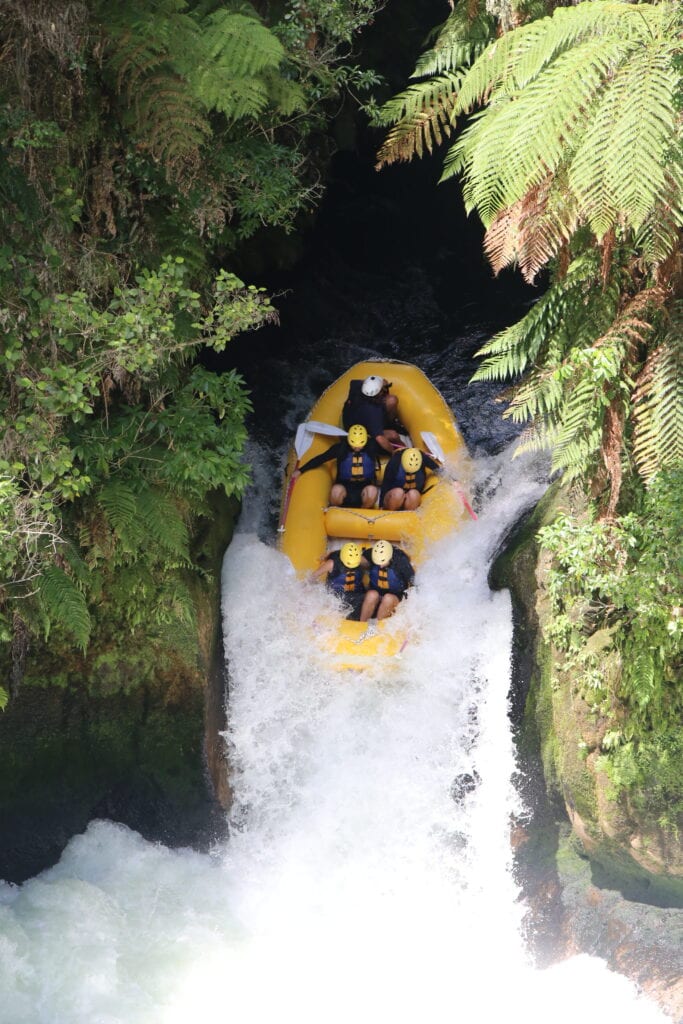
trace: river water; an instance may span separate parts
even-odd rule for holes
[[[0,1024],[271,1024],[276,1021],[310,1024],[546,1022],[610,1016],[624,1024],[655,1024],[668,1018],[599,959],[580,955],[543,971],[533,967],[523,939],[525,908],[511,869],[510,818],[521,811],[508,709],[512,625],[509,596],[487,587],[488,564],[505,533],[547,486],[542,464],[510,459],[511,431],[501,425],[490,387],[467,388],[471,352],[494,329],[495,301],[468,315],[468,295],[452,296],[452,252],[444,236],[435,262],[397,262],[391,245],[379,261],[370,244],[377,224],[366,214],[352,232],[361,259],[351,264],[341,245],[300,277],[281,337],[265,331],[235,351],[253,393],[256,409],[249,454],[256,477],[224,564],[223,605],[230,687],[228,735],[235,796],[230,839],[208,853],[167,849],[113,822],[97,821],[70,842],[58,864],[21,886],[0,885]],[[319,585],[298,583],[273,542],[286,440],[321,389],[355,360],[379,355],[416,361],[440,387],[461,422],[474,460],[471,483],[480,516],[433,550],[410,597],[396,614],[411,621],[413,639],[391,668],[361,674],[330,672],[311,633],[316,617],[334,601]]]
[[[515,766],[507,704],[510,675],[511,615],[508,594],[490,592],[486,567],[504,531],[545,488],[542,467],[511,462],[507,451],[477,460],[472,483],[480,499],[480,518],[440,544],[422,570],[415,591],[396,613],[413,624],[413,637],[400,660],[373,673],[342,673],[328,670],[310,631],[316,616],[333,601],[319,585],[298,583],[283,556],[261,536],[269,531],[267,455],[253,447],[257,481],[223,565],[225,636],[231,679],[229,744],[234,768],[235,806],[230,840],[207,855],[150,844],[125,827],[99,820],[71,841],[58,865],[21,886],[0,890],[0,1020],[4,1024],[189,1024],[190,1020],[266,1024],[277,1020],[316,1023],[495,1021],[572,1022],[587,1013],[643,1024],[667,1019],[623,978],[608,971],[602,962],[583,955],[541,972],[531,965],[520,932],[525,911],[511,872],[510,816],[521,808],[512,782]]]

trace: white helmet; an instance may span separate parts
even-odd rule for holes
[[[364,379],[361,388],[362,394],[367,397],[376,397],[382,391],[384,384],[383,378],[375,375],[370,375]]]

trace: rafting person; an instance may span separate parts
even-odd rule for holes
[[[363,574],[370,566],[359,545],[353,542],[347,542],[337,551],[329,552],[324,556],[319,567],[312,574],[314,579],[326,574],[326,586],[338,596],[342,598],[343,604],[350,609],[347,619],[358,619],[365,595]]]
[[[356,379],[350,381],[348,396],[342,409],[342,422],[344,427],[348,429],[350,424],[360,424],[366,427],[369,434],[385,452],[393,452],[395,444],[401,444],[400,430],[402,426],[398,420],[398,398],[390,393],[391,383],[384,378],[376,375],[371,375],[362,380]]]
[[[378,460],[381,450],[373,438],[369,437],[367,429],[362,424],[354,424],[348,428],[347,436],[322,453],[310,459],[291,475],[293,479],[305,472],[318,467],[333,459],[337,460],[336,479],[330,491],[329,503],[333,506],[372,508],[376,503],[378,495],[377,476]]]
[[[388,462],[383,477],[380,498],[380,507],[389,510],[416,510],[421,502],[421,497],[427,481],[427,470],[437,474],[442,468],[432,457],[416,448],[407,448],[395,453]]]
[[[414,580],[414,569],[406,553],[386,540],[379,540],[369,549],[363,550],[363,556],[370,559],[369,579],[366,593],[361,606],[360,621],[365,622],[375,615],[379,621],[392,615],[399,603],[405,596],[408,588]]]

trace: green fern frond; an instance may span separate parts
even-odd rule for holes
[[[108,521],[113,531],[119,534],[125,533],[137,516],[137,505],[135,493],[131,487],[118,480],[111,480],[103,486],[98,496],[98,503],[104,511]]]
[[[193,77],[193,86],[206,108],[221,111],[231,122],[246,118],[255,118],[267,108],[269,101],[269,93],[267,85],[263,77],[239,77],[234,75],[228,67],[205,67],[197,70]]]
[[[454,71],[462,66],[471,64],[493,37],[495,30],[495,21],[490,15],[477,13],[475,17],[471,19],[466,3],[460,2],[455,7],[452,13],[442,27],[432,48],[420,57],[411,78],[419,78],[439,74],[446,71]]]
[[[570,439],[564,440],[560,448],[556,439],[553,443],[552,448],[551,473],[561,471],[565,480],[570,483],[580,478],[590,477],[592,470],[601,447],[603,432],[602,425],[592,429],[585,426]]]
[[[463,76],[453,107],[453,117],[486,102],[485,110],[473,120],[446,156],[442,180],[462,172],[467,210],[477,209],[486,227],[504,210],[511,207],[562,167],[568,170],[567,180],[581,218],[600,239],[619,222],[637,231],[659,211],[667,210],[676,225],[681,223],[682,152],[671,143],[677,136],[675,94],[678,78],[672,62],[679,43],[673,27],[674,3],[636,4],[596,1],[556,10],[553,16],[513,30],[488,47]],[[657,252],[663,249],[661,233]]]
[[[673,100],[676,77],[671,62],[672,53],[656,39],[634,53],[605,80],[602,95],[589,120],[580,146],[569,168],[569,181],[596,235],[599,239],[623,217],[637,232],[666,194],[672,194],[668,183],[671,163],[663,159],[671,140],[676,136],[676,112]],[[681,160],[672,155],[674,165]]]
[[[207,50],[208,56],[215,66],[229,71],[235,78],[255,76],[267,69],[276,69],[285,57],[286,53],[281,41],[255,16],[248,16],[243,13],[235,13],[223,8],[210,14],[203,23],[203,31],[208,41]]]
[[[644,646],[631,644],[630,657],[623,659],[623,672],[621,682],[621,695],[632,704],[641,709],[645,709],[655,697],[657,690],[656,686],[657,668],[656,660],[652,649]]]
[[[81,649],[86,650],[90,636],[91,622],[85,597],[69,576],[61,569],[55,565],[50,565],[45,568],[38,584],[38,596],[45,618],[46,637],[49,633],[51,624],[58,624],[61,628],[74,637]]]
[[[596,253],[585,253],[571,264],[565,277],[555,282],[535,304],[522,320],[499,333],[475,354],[479,357],[488,357],[473,376],[472,380],[500,380],[521,375],[529,365],[537,361],[553,339],[559,340],[559,332],[565,332],[567,318],[571,317],[573,309],[583,308],[586,300],[592,297],[596,305],[595,315],[605,319],[616,300],[614,292],[606,292],[598,298],[595,287],[599,277],[599,265]],[[596,306],[605,304],[606,308],[601,314]],[[576,339],[565,338],[567,346]]]
[[[521,199],[530,189],[537,187],[567,159],[567,152],[576,133],[577,124],[591,106],[613,61],[617,60],[624,48],[620,42],[609,42],[602,39],[592,40],[560,56],[544,73],[513,97],[509,96],[492,103],[485,112],[461,137],[454,148],[464,172],[466,205],[469,211],[476,208],[487,228],[499,210]],[[491,181],[496,181],[495,198],[492,202]]]
[[[460,79],[457,74],[447,73],[411,86],[386,104],[382,112],[383,123],[396,123],[389,133],[378,153],[377,168],[399,161],[408,161],[414,156],[421,157],[425,150],[431,153],[435,145],[441,144],[451,133],[451,116]]]
[[[654,34],[664,38],[675,38],[673,27],[676,5],[672,3],[652,4],[632,4],[626,0],[591,0],[568,8],[557,8],[551,16],[530,22],[505,34],[490,45],[474,63],[464,78],[458,102],[459,112],[468,112],[488,98],[495,98],[500,91],[513,95],[540,76],[543,71],[563,54],[581,48],[582,44],[600,36],[607,41],[619,40],[634,50]]]
[[[280,115],[287,117],[306,108],[306,97],[302,86],[297,82],[278,73],[271,71],[264,71],[263,77],[267,90],[270,103]]]
[[[683,461],[683,334],[681,330],[683,318],[680,314],[676,322],[659,346],[649,356],[636,387],[633,416],[635,424],[634,457],[641,476],[649,483],[659,470],[670,467]]]
[[[189,547],[189,537],[186,523],[176,504],[168,494],[156,488],[143,488],[137,496],[137,513],[144,522],[149,540],[149,544],[157,546],[180,561],[189,564],[190,560]]]

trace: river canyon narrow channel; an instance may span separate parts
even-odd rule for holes
[[[351,216],[344,227],[362,254],[356,264],[345,258],[343,240],[320,261],[325,269],[293,294],[299,309],[279,341],[274,328],[242,343],[237,355],[256,405],[248,456],[255,475],[223,567],[223,619],[229,690],[227,735],[234,795],[229,838],[206,853],[154,845],[121,824],[99,820],[71,840],[58,864],[20,886],[0,887],[0,1024],[185,1024],[203,1022],[331,1024],[489,1022],[574,1024],[588,1016],[644,1024],[670,1020],[630,982],[596,958],[581,954],[544,970],[535,967],[524,939],[525,905],[512,869],[510,818],[523,813],[509,713],[512,630],[510,595],[488,588],[490,562],[508,531],[542,494],[548,481],[544,462],[512,459],[512,430],[501,423],[490,387],[468,388],[472,353],[504,315],[484,296],[473,311],[466,288],[451,286],[452,265],[444,231],[429,261],[416,262],[415,245],[401,261],[384,235],[385,260],[363,245],[377,221],[365,212],[361,237]],[[334,603],[319,585],[298,581],[275,545],[276,510],[286,443],[321,389],[356,359],[377,356],[415,361],[444,393],[462,427],[474,458],[469,482],[480,517],[435,547],[395,621],[411,621],[411,641],[392,667],[357,673],[331,671],[315,641],[316,619]],[[374,213],[390,223],[394,207],[377,199]]]

